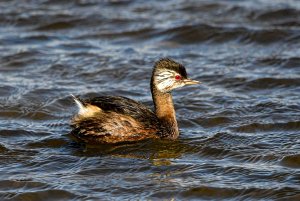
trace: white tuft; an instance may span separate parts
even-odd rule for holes
[[[80,100],[73,95],[71,94],[72,98],[73,96],[74,101],[78,107],[79,111],[78,110],[78,115],[82,116],[83,117],[88,117],[93,116],[96,112],[100,112],[102,110],[98,107],[93,105],[89,105],[85,106]]]
[[[78,112],[79,115],[84,115],[85,112],[86,114],[86,108],[80,100],[72,94],[70,95],[72,96],[74,101],[78,107],[79,111]]]

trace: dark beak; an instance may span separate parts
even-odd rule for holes
[[[200,84],[201,82],[194,80],[188,79],[184,79],[184,83],[185,85],[189,85]]]

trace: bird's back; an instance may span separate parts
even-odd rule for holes
[[[72,127],[74,128],[72,132],[77,138],[88,143],[114,143],[128,141],[135,141],[150,138],[159,138],[161,129],[160,126],[160,121],[154,113],[144,105],[129,98],[117,96],[102,96],[82,101],[77,100],[83,109],[83,111],[74,117],[72,121]]]

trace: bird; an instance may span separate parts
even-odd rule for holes
[[[188,85],[194,85],[201,82],[188,78],[185,67],[181,64],[169,58],[163,58],[155,62],[151,77],[150,86],[154,107],[154,112],[143,104],[137,101],[121,96],[101,96],[83,100],[74,96],[72,96],[78,108],[78,112],[71,120],[72,134],[79,141],[90,144],[99,144],[106,143],[111,144],[127,142],[133,142],[148,139],[168,139],[173,140],[177,139],[179,135],[179,131],[171,92],[175,89]]]

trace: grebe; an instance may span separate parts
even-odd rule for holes
[[[125,97],[117,96],[102,96],[86,100],[81,100],[74,97],[75,102],[79,108],[78,114],[74,116],[71,122],[71,126],[73,127],[72,134],[81,141],[88,143],[110,143],[129,142],[152,138],[159,138],[176,139],[179,133],[171,92],[173,89],[189,85],[201,83],[187,78],[187,74],[184,66],[168,58],[164,58],[155,63],[150,84],[153,101],[154,102],[155,114],[143,104]]]

